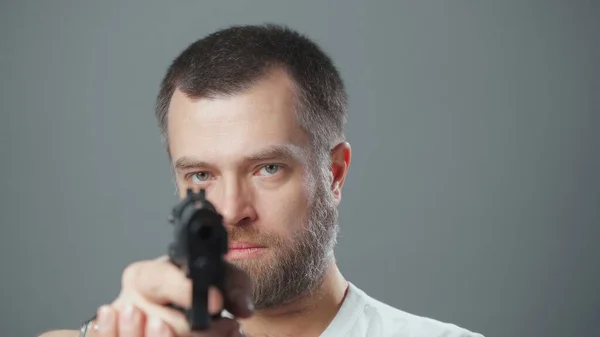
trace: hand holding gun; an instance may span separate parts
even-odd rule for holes
[[[186,313],[191,330],[205,330],[209,328],[211,319],[219,319],[221,315],[210,316],[208,312],[208,292],[210,286],[216,286],[220,291],[225,292],[224,284],[226,268],[224,258],[228,249],[227,232],[222,222],[222,217],[210,202],[206,200],[204,189],[195,194],[192,189],[188,189],[186,197],[173,208],[169,221],[174,227],[174,240],[169,247],[168,255],[171,261],[185,272],[186,276],[192,280],[192,306],[189,311],[172,304],[170,306]]]
[[[228,249],[228,236],[221,217],[210,202],[206,200],[204,189],[197,193],[188,188],[187,196],[173,208],[170,220],[174,227],[174,239],[169,248],[168,259],[162,258],[133,262],[123,270],[121,289],[117,298],[110,303],[99,307],[95,315],[83,323],[79,332],[80,337],[94,337],[101,331],[104,337],[138,336],[148,329],[159,335],[171,335],[169,331],[178,336],[189,335],[190,332],[203,330],[203,333],[212,336],[237,336],[240,332],[240,325],[236,318],[248,318],[254,313],[252,302],[252,281],[247,273],[223,259]],[[172,311],[160,310],[165,304],[185,315],[173,315]],[[233,317],[223,317],[219,314],[210,314],[225,309]],[[132,313],[125,322],[121,319],[126,312]],[[190,302],[182,299],[182,292],[189,298]]]

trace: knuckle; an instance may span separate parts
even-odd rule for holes
[[[134,262],[125,267],[125,268],[122,275],[122,286],[124,287],[128,287],[134,284],[139,277],[143,264],[142,262]]]

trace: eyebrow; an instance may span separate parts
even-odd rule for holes
[[[245,157],[241,160],[246,163],[270,160],[291,160],[301,162],[303,162],[305,157],[304,153],[305,151],[298,146],[286,144],[288,145],[280,145],[272,146]],[[176,160],[174,167],[177,171],[186,170],[201,167],[212,167],[213,165],[205,161],[196,158],[184,156]]]

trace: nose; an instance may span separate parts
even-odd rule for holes
[[[234,179],[222,180],[212,189],[211,193],[207,193],[207,197],[214,205],[216,209],[223,217],[223,222],[226,227],[231,226],[243,226],[252,222],[256,219],[257,215],[252,202],[253,198],[251,188],[239,180]]]

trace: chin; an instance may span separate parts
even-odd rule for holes
[[[247,273],[253,280],[259,279],[268,274],[271,274],[274,267],[278,266],[276,254],[273,254],[273,252],[265,251],[259,254],[255,254],[252,256],[247,256],[243,258],[228,258],[227,261],[232,264],[238,267]]]

